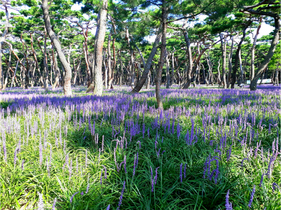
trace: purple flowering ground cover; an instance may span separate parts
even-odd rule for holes
[[[149,90],[135,95],[128,94],[131,88],[125,87],[107,91],[102,98],[84,93],[86,88],[76,87],[72,97],[63,97],[61,89],[47,92],[39,88],[25,90],[13,88],[0,93],[0,209],[213,209],[281,209],[281,189],[280,88],[261,88],[254,92],[244,89],[225,90],[221,89],[196,89],[180,90],[176,89],[162,90],[164,111],[159,113],[156,107],[154,92]]]

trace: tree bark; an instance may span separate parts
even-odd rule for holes
[[[223,88],[226,88],[226,41],[223,39],[225,39],[223,35],[224,34],[220,34],[221,42],[222,59],[222,76]]]
[[[108,1],[107,0],[103,0],[102,7],[99,12],[98,19],[98,25],[96,31],[95,40],[94,55],[92,71],[92,81],[86,92],[89,92],[93,90],[93,94],[96,95],[101,96],[103,91],[102,69],[102,65],[103,59],[102,60],[103,55],[102,53],[103,49],[103,45],[105,36],[106,28],[106,21]]]
[[[111,50],[110,46],[111,40],[111,34],[109,34],[108,38],[107,53],[108,56],[107,59],[108,77],[108,88],[111,88],[113,80],[112,68],[111,63]]]
[[[251,77],[250,80],[254,80],[253,79],[255,76],[255,68],[254,64],[255,54],[255,49],[258,35],[261,27],[262,17],[260,17],[259,24],[259,25],[256,32],[255,37],[253,39],[253,45],[251,51],[251,68],[250,73]]]
[[[193,63],[192,53],[191,48],[190,40],[188,34],[188,33],[185,29],[183,32],[187,48],[187,52],[186,50],[188,62],[187,77],[187,81],[185,85],[184,84],[183,88],[186,89],[190,86],[192,77]]]
[[[160,89],[162,80],[162,71],[164,64],[165,60],[166,44],[167,23],[167,13],[166,0],[162,0],[162,36],[161,51],[159,63],[157,70],[156,77],[156,97],[158,108],[159,110],[163,110],[163,105],[161,97]]]
[[[170,82],[170,86],[172,86],[173,85],[174,77],[175,61],[174,55],[175,49],[174,49],[171,54],[171,73]]]
[[[1,91],[3,84],[3,75],[2,60],[2,45],[5,40],[5,38],[8,32],[9,18],[9,14],[7,5],[4,3],[3,5],[5,9],[6,19],[5,28],[4,33],[3,33],[1,38],[0,39],[0,91]]]
[[[65,71],[64,81],[64,85],[63,90],[64,88],[64,93],[66,96],[70,96],[72,95],[71,86],[71,77],[72,71],[70,65],[67,61],[65,56],[62,50],[61,45],[58,38],[54,32],[51,27],[49,12],[48,0],[42,0],[43,17],[44,19],[46,29],[49,36],[52,42],[53,42],[57,52],[62,65]]]
[[[231,48],[230,50],[228,62],[229,63],[228,67],[229,65],[227,80],[227,88],[229,88],[231,80],[232,64],[233,49],[234,45],[234,37],[232,37],[231,40]]]
[[[239,56],[240,55],[241,57],[241,47],[244,40],[246,36],[246,30],[250,25],[252,22],[251,20],[247,22],[243,30],[243,35],[237,47],[236,53],[235,56],[235,61],[232,73],[231,89],[232,88],[233,90],[236,80],[236,73],[238,68]]]
[[[152,63],[154,57],[157,51],[157,48],[162,35],[163,34],[159,33],[158,34],[155,39],[152,50],[151,51],[149,57],[146,62],[145,65],[142,75],[139,81],[136,85],[132,91],[132,93],[136,93],[140,91],[144,84],[148,76]]]
[[[166,87],[167,89],[170,88],[170,68],[169,61],[170,63],[169,58],[169,56],[167,50],[166,51],[166,57],[165,55],[166,59]]]
[[[47,48],[47,33],[45,30],[44,43],[44,58],[43,62],[44,66],[44,79],[43,77],[44,82],[44,86],[45,90],[48,90],[48,82],[49,84],[48,76],[49,72],[48,67],[48,63]]]

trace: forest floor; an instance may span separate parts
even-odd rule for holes
[[[63,96],[62,88],[46,91],[42,88],[35,87],[25,90],[18,88],[8,88],[0,94],[0,209],[133,209],[227,209],[231,204],[234,209],[281,209],[281,129],[280,86],[264,85],[259,86],[256,92],[245,88],[225,89],[203,85],[181,91],[176,85],[169,89],[162,88],[164,111],[159,113],[153,87],[138,94],[129,94],[131,87],[124,86],[105,91],[104,96],[100,97],[85,93],[86,87],[74,87],[72,97]]]

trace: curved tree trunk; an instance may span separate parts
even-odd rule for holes
[[[160,89],[162,80],[162,71],[164,64],[165,60],[166,44],[167,23],[167,13],[166,0],[162,0],[162,36],[161,51],[159,63],[156,74],[156,98],[159,111],[163,109],[163,105],[161,97]]]
[[[145,82],[148,77],[149,72],[152,64],[153,59],[157,51],[157,48],[162,35],[160,32],[155,39],[153,46],[153,47],[145,65],[144,70],[140,79],[138,83],[137,83],[132,91],[132,93],[136,93],[140,91],[143,86]]]
[[[2,78],[3,73],[2,64],[2,45],[4,40],[5,42],[5,38],[8,32],[9,18],[8,6],[4,3],[3,2],[4,9],[5,7],[6,20],[4,33],[3,33],[1,38],[0,39],[0,91],[1,91],[3,84],[3,76]]]
[[[102,66],[103,58],[102,60],[103,55],[102,55],[104,39],[105,38],[107,11],[108,2],[107,0],[103,0],[103,4],[98,16],[98,26],[96,32],[95,40],[94,55],[92,71],[92,82],[90,86],[88,88],[86,92],[94,91],[92,92],[96,95],[101,96],[103,91],[102,70]]]
[[[221,42],[222,59],[222,78],[223,88],[225,88],[227,87],[226,84],[227,86],[226,81],[226,41],[222,39],[225,39],[223,35],[224,34],[220,34]]]
[[[191,49],[190,40],[188,36],[188,33],[185,29],[183,32],[185,40],[187,47],[187,53],[186,51],[188,60],[187,79],[187,81],[183,87],[185,89],[186,89],[190,86],[192,77],[193,63],[192,53]]]
[[[250,90],[252,90],[252,91],[257,89],[257,82],[260,77],[265,70],[271,59],[276,49],[277,44],[278,44],[280,34],[279,36],[279,32],[280,26],[279,20],[279,18],[278,16],[274,18],[275,22],[275,28],[273,40],[272,40],[270,48],[264,60],[259,66],[256,73],[254,78],[252,80],[250,86]]]
[[[229,88],[231,79],[232,63],[233,48],[234,44],[234,37],[232,37],[231,40],[231,48],[228,61],[229,65],[227,80],[227,88]]]
[[[260,22],[256,32],[256,34],[253,40],[253,45],[251,51],[251,69],[250,73],[251,77],[250,80],[254,80],[253,79],[255,76],[255,68],[254,64],[255,54],[255,49],[258,35],[261,27],[262,18],[261,16],[259,22],[260,20]]]
[[[64,88],[63,86],[64,92],[64,93],[66,96],[70,96],[72,95],[71,86],[71,78],[72,74],[70,65],[67,61],[65,56],[61,48],[61,45],[58,38],[54,32],[51,27],[50,18],[48,8],[48,0],[42,0],[42,4],[43,14],[45,25],[47,32],[52,42],[53,42],[57,52],[60,60],[62,64],[65,71],[64,84]]]
[[[235,56],[235,61],[232,73],[231,87],[233,90],[236,80],[236,75],[239,63],[239,55],[241,58],[241,47],[246,35],[246,30],[250,25],[252,22],[251,20],[247,22],[243,30],[243,35],[237,47],[236,53]]]

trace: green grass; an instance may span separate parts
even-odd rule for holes
[[[252,209],[281,209],[281,193],[280,189],[281,179],[281,172],[280,154],[275,162],[271,179],[264,177],[263,184],[259,187],[261,175],[265,173],[268,167],[268,159],[267,152],[271,157],[272,153],[271,147],[273,140],[277,138],[277,128],[280,134],[280,123],[268,134],[268,128],[271,119],[277,119],[278,113],[266,113],[262,131],[255,125],[254,130],[259,132],[259,139],[253,139],[251,144],[244,147],[235,139],[245,136],[249,129],[244,130],[238,124],[239,130],[237,137],[234,129],[227,139],[227,147],[219,153],[214,151],[220,140],[216,133],[217,129],[225,131],[231,126],[228,121],[226,125],[220,126],[213,111],[207,114],[213,115],[212,126],[208,127],[207,132],[210,128],[210,137],[204,142],[203,135],[198,135],[198,142],[193,145],[187,145],[185,139],[186,130],[191,130],[191,118],[193,118],[197,128],[203,130],[203,119],[205,112],[197,113],[198,107],[208,106],[210,99],[206,98],[196,99],[192,97],[186,98],[164,98],[165,111],[172,107],[185,107],[191,111],[190,116],[180,115],[175,120],[175,133],[166,133],[162,125],[157,131],[151,128],[156,116],[147,111],[144,116],[144,121],[141,113],[137,121],[137,112],[132,115],[126,112],[125,121],[130,119],[139,124],[141,129],[144,122],[146,128],[150,128],[150,137],[146,131],[144,139],[142,132],[132,137],[128,133],[124,134],[128,144],[126,149],[116,148],[116,160],[119,165],[126,155],[126,173],[122,164],[121,170],[117,173],[114,157],[114,150],[116,142],[112,136],[112,121],[117,113],[112,113],[104,119],[104,113],[85,113],[85,120],[79,129],[79,118],[83,117],[82,111],[78,113],[77,128],[74,124],[76,115],[74,111],[71,121],[67,120],[68,114],[63,110],[51,108],[43,108],[44,120],[44,126],[38,110],[34,113],[29,109],[30,115],[16,117],[12,116],[0,119],[0,123],[6,121],[12,125],[12,119],[16,119],[19,123],[19,130],[2,133],[0,145],[0,209],[37,209],[39,198],[38,193],[43,194],[44,207],[51,210],[54,199],[57,198],[56,209],[105,209],[110,204],[112,209],[117,209],[124,180],[126,185],[120,209],[225,209],[225,195],[230,189],[230,201],[235,209],[251,209],[247,208],[253,186],[256,185],[256,191],[252,205]],[[209,155],[214,156],[219,156],[219,172],[217,184],[212,180],[204,178],[204,164]],[[234,101],[226,101],[219,110],[219,115],[224,118],[234,119],[238,117],[234,111],[227,113],[226,107]],[[259,150],[257,157],[253,155],[249,157],[249,161],[245,160],[242,168],[241,161],[248,156],[251,149],[255,151],[258,141],[262,141],[264,158]],[[91,123],[95,118],[95,133],[99,135],[99,141],[97,145],[89,129],[87,115],[91,115]],[[153,192],[151,192],[151,167],[154,175],[158,166],[158,178]],[[119,125],[113,125],[116,130],[120,129],[120,133],[115,137],[122,140],[125,125],[124,121]],[[133,99],[141,103],[147,102],[148,106],[157,106],[154,98],[142,99]],[[44,144],[44,135],[47,131],[45,138],[46,143],[43,147],[43,160],[41,165],[39,158],[39,143]],[[180,182],[180,164],[186,165],[186,177]],[[4,159],[3,146],[3,135],[5,135],[7,151],[7,163]],[[135,175],[133,178],[133,166],[136,152],[139,160]],[[17,155],[17,159],[14,166],[15,150],[21,140],[21,148]],[[101,173],[105,166],[107,170],[107,179],[103,176],[102,185],[100,181]],[[39,125],[35,135],[31,135],[30,126]],[[178,140],[176,126],[179,122],[182,130]],[[229,161],[227,161],[227,151],[232,144],[232,153]],[[102,135],[104,138],[104,152],[100,152]],[[212,100],[211,107],[222,101],[218,97],[216,101]],[[277,183],[280,187],[273,192],[272,183]],[[264,115],[257,110],[257,122]],[[6,108],[11,103],[1,102],[1,107]],[[267,103],[270,97],[262,96],[263,103]],[[80,192],[74,196],[72,203],[70,198],[75,192]],[[211,171],[215,169],[215,162],[212,162]],[[59,113],[65,117],[59,122]],[[245,106],[241,113],[252,106]],[[60,129],[63,142],[60,145]],[[67,125],[67,135],[63,131]],[[29,127],[29,135],[27,138],[27,127]],[[155,139],[158,143],[155,149]],[[159,147],[161,152],[157,157]],[[214,141],[212,146],[209,141]],[[172,119],[169,126],[172,127]],[[88,193],[85,193],[88,185]],[[142,142],[140,147],[138,141]]]

